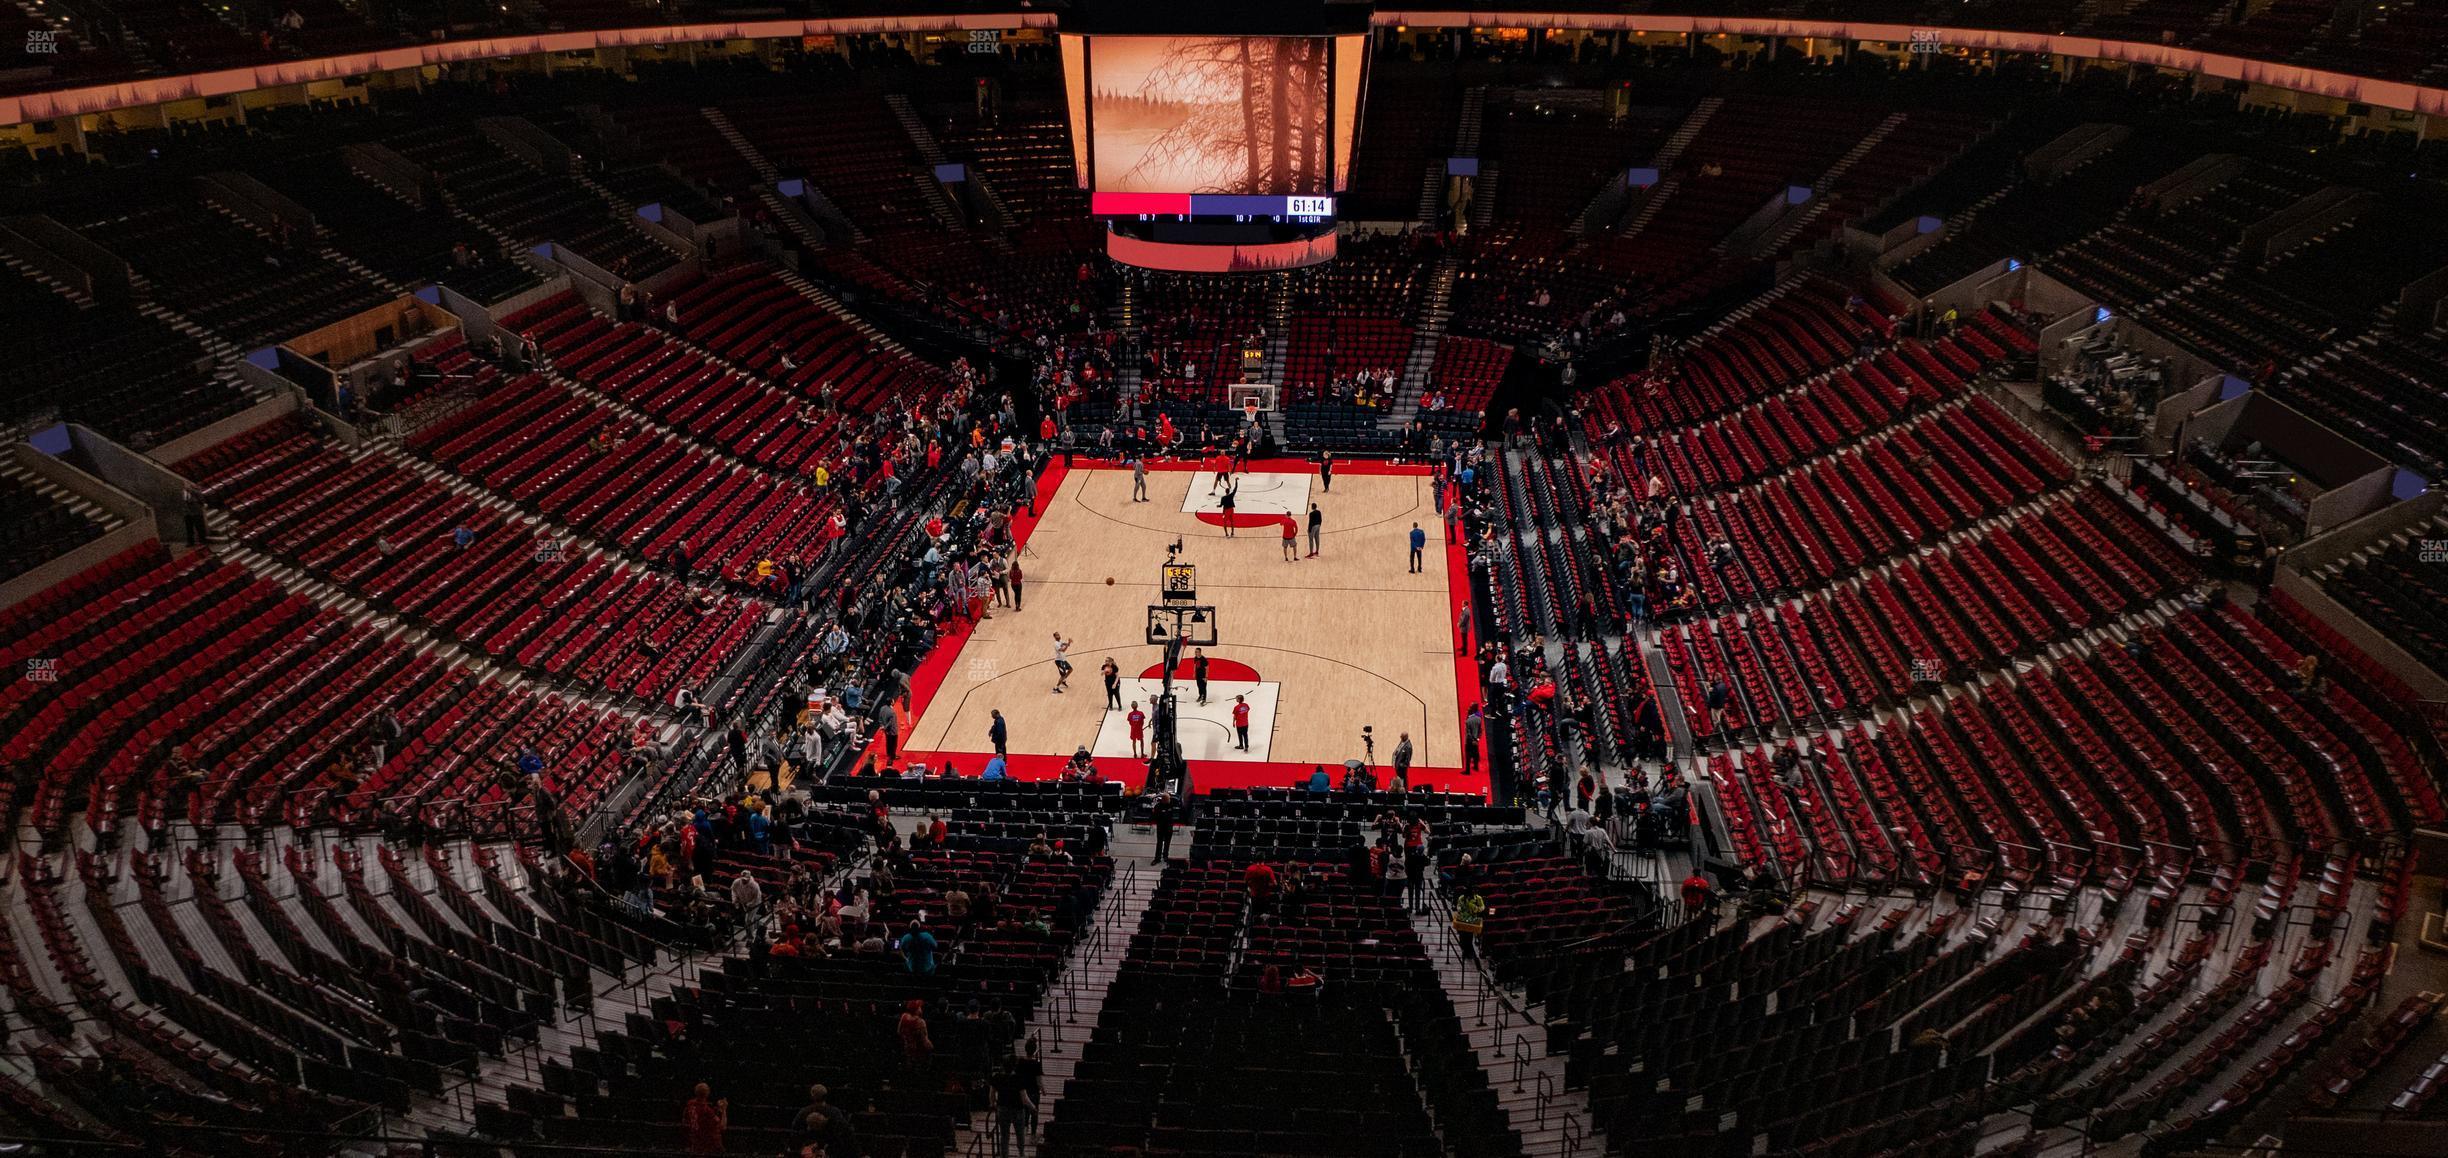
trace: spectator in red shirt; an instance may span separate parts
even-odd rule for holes
[[[1533,686],[1527,694],[1529,700],[1542,711],[1551,711],[1557,695],[1557,688],[1552,679],[1543,679]]]
[[[933,1049],[928,1025],[922,1014],[924,1003],[918,999],[910,999],[898,1019],[897,1032],[902,1049],[905,1069],[915,1070],[923,1067],[930,1057]]]
[[[682,1121],[686,1151],[691,1154],[720,1154],[724,1152],[724,1132],[727,1126],[728,1099],[712,1100],[709,1084],[701,1082],[695,1086],[692,1098],[683,1106]]]
[[[1696,872],[1683,881],[1680,888],[1681,900],[1687,914],[1700,914],[1713,912],[1714,894],[1713,887],[1706,877]]]
[[[1252,913],[1257,913],[1271,906],[1275,894],[1277,880],[1275,870],[1266,862],[1255,862],[1245,872],[1245,890],[1248,895]]]

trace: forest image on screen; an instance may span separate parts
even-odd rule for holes
[[[1088,62],[1094,189],[1109,192],[1289,195],[1331,192],[1329,39],[1294,37],[1095,37]]]

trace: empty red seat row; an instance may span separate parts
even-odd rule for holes
[[[490,792],[502,761],[527,744],[547,757],[549,776],[575,808],[600,796],[621,766],[634,720],[469,676],[201,551],[170,562],[153,547],[152,567],[136,571],[117,561],[100,569],[115,580],[87,613],[66,620],[65,629],[91,646],[62,649],[56,683],[35,685],[49,695],[0,698],[10,760],[35,771],[30,822],[52,832],[81,804],[94,828],[108,829],[132,800],[148,827],[172,820],[309,823],[320,818],[330,787],[355,778],[355,761],[374,717],[387,710],[399,718],[407,737],[330,817],[355,821],[386,795]],[[203,777],[191,790],[171,774],[171,752],[183,751]]]

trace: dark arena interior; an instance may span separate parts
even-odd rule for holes
[[[2448,1156],[2448,3],[2441,0],[1567,0],[1407,10],[1394,0],[0,0],[0,810],[0,1155],[977,1158],[2326,1158]]]

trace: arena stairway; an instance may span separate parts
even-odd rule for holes
[[[1038,1040],[1043,1074],[1037,1117],[1039,1132],[1050,1121],[1101,1014],[1133,932],[1139,927],[1162,880],[1162,865],[1153,862],[1156,844],[1153,828],[1135,824],[1117,824],[1108,850],[1115,863],[1115,883],[1098,904],[1095,930],[1071,943],[1064,966],[1049,982],[1046,993],[1020,1030],[1020,1041]],[[994,1115],[990,1106],[974,1114],[969,1127],[972,1139],[993,1138]],[[1021,1139],[1014,1158],[1029,1158],[1038,1152],[1039,1134]],[[1174,834],[1176,851],[1188,849],[1194,835],[1192,825],[1182,824]]]
[[[1426,279],[1414,327],[1414,341],[1402,371],[1396,398],[1380,417],[1380,427],[1397,431],[1406,425],[1429,390],[1440,344],[1452,316],[1453,291],[1460,260],[1458,253],[1449,250],[1442,254]]]
[[[1596,1137],[1586,1091],[1567,1086],[1564,1058],[1547,1053],[1548,1034],[1543,1008],[1495,985],[1476,962],[1463,960],[1445,908],[1433,905],[1428,913],[1414,913],[1411,919],[1445,994],[1463,1023],[1465,1036],[1530,1158],[1608,1151],[1603,1136]]]
[[[1291,280],[1287,277],[1272,277],[1265,309],[1267,332],[1263,360],[1256,379],[1243,379],[1282,385],[1286,373],[1293,326]],[[1279,388],[1279,405],[1284,401]]]
[[[702,954],[673,953],[616,973],[593,967],[587,978],[588,1004],[561,1008],[554,1017],[538,1024],[533,1038],[511,1039],[500,1057],[483,1057],[463,1097],[432,1099],[420,1105],[410,1118],[432,1129],[463,1130],[474,1126],[473,1101],[513,1101],[512,1089],[541,1082],[551,1066],[569,1067],[580,1051],[602,1048],[604,1031],[626,1014],[649,1010],[655,1002],[697,982],[702,967],[719,958]],[[382,899],[394,906],[402,889],[436,896],[446,888],[463,894],[474,913],[512,925],[551,917],[531,904],[530,867],[507,846],[485,851],[467,842],[456,842],[437,851],[448,875],[436,871],[435,854],[402,859],[401,873],[388,875]],[[383,847],[370,840],[358,843],[360,855],[378,856]],[[498,873],[499,888],[486,888],[486,862]],[[517,906],[505,914],[501,905]]]

